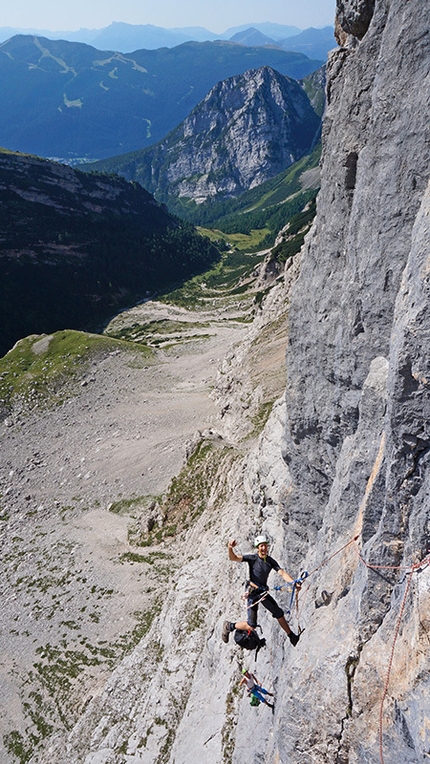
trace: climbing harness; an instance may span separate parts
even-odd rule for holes
[[[272,587],[272,591],[282,591],[287,590],[290,594],[290,599],[289,604],[284,613],[287,621],[291,618],[293,607],[295,603],[297,618],[299,635],[304,630],[300,628],[299,619],[298,595],[302,584],[309,575],[307,571],[303,571],[298,578],[287,584]],[[270,588],[259,587],[250,581],[246,581],[245,584],[246,589],[241,598],[247,601],[253,593],[261,593],[261,595],[257,600],[253,600],[247,606],[248,610],[260,604],[269,594]]]
[[[261,592],[261,596],[258,600],[254,601],[246,607],[249,609],[261,603],[268,595],[269,587],[265,588],[254,584],[250,581],[246,581],[245,584],[246,590],[240,599],[247,600],[250,598],[252,594],[259,593]]]

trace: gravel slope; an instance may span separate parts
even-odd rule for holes
[[[185,461],[186,445],[198,430],[210,428],[218,411],[211,397],[219,363],[233,343],[239,341],[247,331],[247,324],[221,319],[218,314],[193,314],[168,306],[146,303],[116,321],[145,321],[163,316],[193,323],[192,338],[158,351],[155,360],[149,362],[134,352],[116,350],[96,359],[76,385],[73,396],[52,410],[35,409],[30,415],[13,414],[0,424],[0,486],[2,575],[0,579],[1,612],[0,645],[1,720],[0,741],[5,733],[9,753],[33,745],[59,724],[69,727],[78,710],[102,686],[113,666],[132,648],[156,611],[174,566],[171,549],[132,549],[127,535],[131,523],[144,522],[146,509],[168,486]],[[49,345],[49,338],[35,338],[35,351],[44,353]],[[0,761],[13,761],[0,742]]]

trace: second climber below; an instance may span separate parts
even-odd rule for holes
[[[248,563],[249,569],[248,600],[247,620],[238,622],[225,621],[223,625],[222,638],[224,642],[228,642],[230,632],[236,629],[245,631],[254,630],[257,625],[257,619],[258,607],[260,603],[270,612],[287,634],[293,647],[298,643],[300,636],[293,633],[284,617],[284,612],[268,591],[267,581],[269,573],[272,569],[279,573],[286,583],[293,583],[294,579],[284,570],[280,566],[273,558],[268,555],[268,548],[269,542],[265,536],[257,536],[254,543],[257,553],[241,555],[235,552],[236,540],[231,540],[228,544],[228,554],[231,561]]]

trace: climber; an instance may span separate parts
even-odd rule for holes
[[[257,699],[261,702],[266,704],[271,708],[273,713],[274,708],[274,704],[270,703],[265,699],[264,695],[269,695],[273,697],[273,693],[271,693],[262,687],[259,682],[255,675],[245,668],[242,672],[243,676],[239,686],[246,685],[247,689],[248,695],[252,696]]]
[[[257,554],[240,555],[235,553],[236,540],[231,540],[228,544],[229,559],[236,562],[247,562],[249,566],[249,580],[247,621],[234,622],[224,621],[222,635],[223,642],[228,642],[230,632],[235,630],[245,631],[254,630],[257,626],[257,620],[258,606],[260,602],[273,616],[287,634],[292,645],[296,646],[301,636],[293,633],[284,617],[284,612],[273,598],[268,593],[267,578],[272,569],[279,573],[286,583],[294,583],[294,579],[284,570],[279,565],[268,553],[268,541],[264,534],[256,537],[254,545],[257,550]],[[300,583],[296,583],[296,588],[300,590]]]

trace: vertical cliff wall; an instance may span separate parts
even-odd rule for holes
[[[357,544],[365,560],[381,565],[407,566],[426,557],[428,541],[429,441],[429,140],[430,44],[428,3],[417,0],[338,1],[337,35],[341,46],[329,59],[321,186],[316,223],[303,255],[300,275],[291,294],[284,456],[291,482],[284,518],[288,559],[312,568],[358,533],[360,538],[308,580],[331,593],[331,603],[312,614],[311,634],[304,633],[301,647],[305,654],[283,685],[291,697],[273,748],[283,761],[372,762],[380,760],[379,715],[390,652],[408,573],[404,570],[369,569],[357,558]],[[383,712],[383,752],[386,762],[422,762],[429,753],[429,679],[424,670],[429,648],[428,571],[413,574],[395,655],[396,659]],[[291,716],[301,724],[300,734],[287,724]]]

